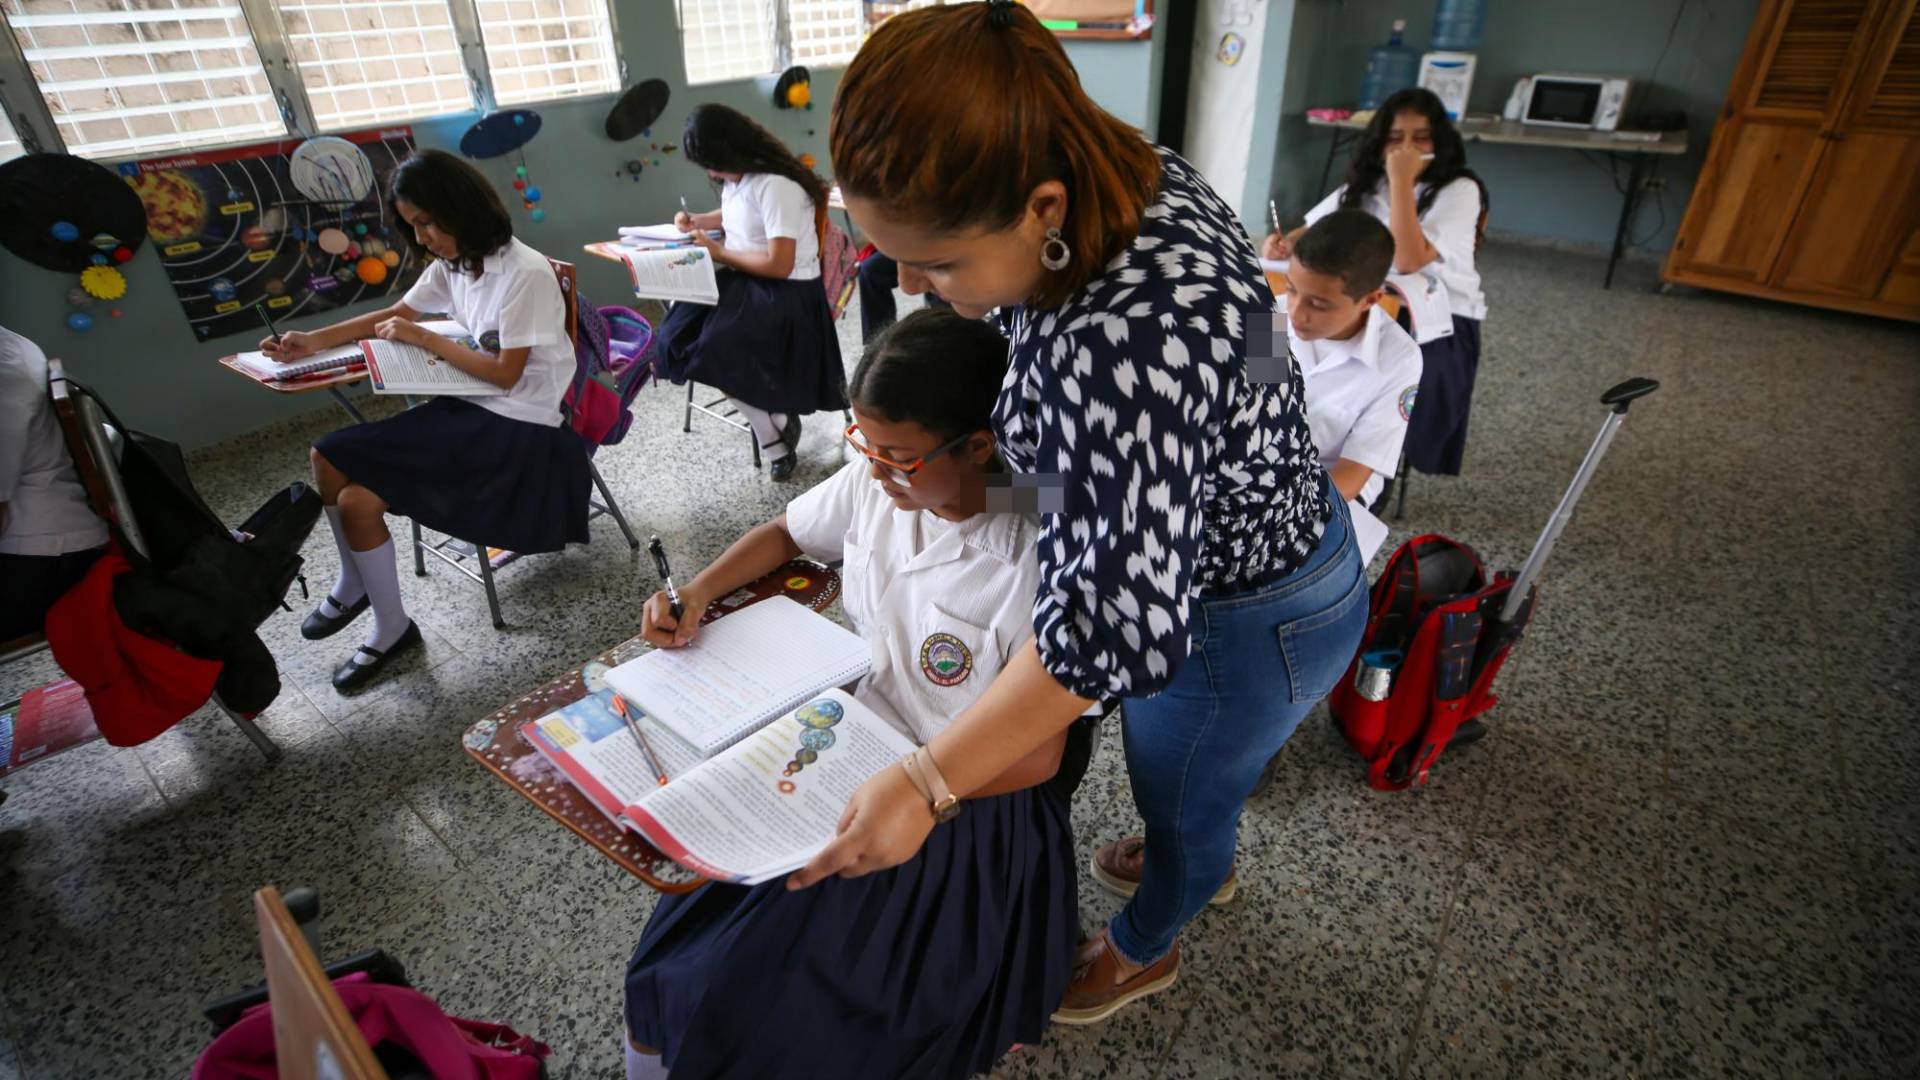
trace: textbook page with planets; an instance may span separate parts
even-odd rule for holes
[[[828,690],[704,763],[639,797],[622,811],[622,821],[668,857],[708,879],[754,886],[803,867],[837,835],[839,822],[853,794],[864,783],[914,750],[915,744],[886,719],[841,690]]]
[[[697,246],[644,249],[615,245],[618,256],[628,267],[637,298],[686,302],[707,305],[717,304],[719,294],[713,259],[707,251]]]

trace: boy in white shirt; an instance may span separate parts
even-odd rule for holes
[[[1423,355],[1415,340],[1378,306],[1394,252],[1392,233],[1376,219],[1361,210],[1339,210],[1320,219],[1294,242],[1288,274],[1287,302],[1290,344],[1303,376],[1309,425],[1334,486],[1348,499],[1363,557],[1370,560],[1387,531],[1367,510],[1396,469],[1420,382]]]

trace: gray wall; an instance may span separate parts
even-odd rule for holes
[[[1685,157],[1661,159],[1658,174],[1667,188],[1645,202],[1631,232],[1637,246],[1651,253],[1664,252],[1672,243],[1759,0],[1616,0],[1603,4],[1572,0],[1492,0],[1469,111],[1499,113],[1516,77],[1553,70],[1631,75],[1637,81],[1629,115],[1649,106],[1688,113],[1691,149]],[[1408,18],[1407,44],[1425,52],[1434,5],[1428,0],[1303,0],[1298,4],[1290,60],[1282,93],[1282,119],[1272,181],[1284,213],[1304,211],[1325,193],[1319,182],[1329,143],[1326,133],[1306,126],[1303,113],[1311,106],[1350,106],[1356,100],[1369,48],[1385,41],[1394,18]],[[1490,187],[1491,228],[1584,244],[1611,244],[1621,198],[1605,167],[1572,151],[1470,145],[1470,164]],[[1337,185],[1345,164],[1339,162],[1327,187]]]
[[[0,324],[32,338],[102,393],[128,423],[192,447],[206,445],[306,410],[335,408],[324,393],[285,398],[254,386],[214,362],[222,354],[253,347],[254,335],[238,335],[202,344],[192,334],[150,244],[124,269],[130,282],[122,319],[107,319],[102,305],[93,331],[79,335],[65,329],[65,296],[75,276],[41,270],[0,249]],[[525,150],[530,176],[543,190],[547,219],[536,226],[514,206],[516,235],[545,253],[577,263],[584,293],[600,304],[625,302],[632,294],[624,268],[582,253],[583,243],[608,237],[617,225],[667,220],[684,194],[698,207],[715,201],[702,173],[677,155],[662,156],[663,168],[647,170],[639,182],[615,175],[637,150],[606,138],[601,127],[612,97],[533,106],[543,117],[542,132]],[[688,109],[700,102],[722,102],[754,115],[797,151],[816,155],[822,173],[830,173],[826,125],[840,69],[814,68],[812,111],[777,110],[771,104],[773,79],[687,88],[671,0],[617,0],[622,51],[632,83],[657,76],[673,86],[673,98],[654,130],[656,141],[675,141]],[[1159,43],[1072,41],[1067,46],[1094,97],[1123,120],[1148,129],[1159,105]],[[414,124],[417,144],[456,150],[459,137],[477,116],[471,114]],[[512,157],[476,163],[505,190],[513,177]],[[310,329],[341,317],[337,314],[288,322],[289,328]]]

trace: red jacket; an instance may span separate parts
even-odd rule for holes
[[[86,576],[49,609],[44,631],[59,666],[83,687],[102,736],[113,746],[131,746],[147,741],[199,709],[210,699],[223,662],[192,657],[167,642],[132,631],[122,620],[113,600],[114,579],[133,569],[115,546],[93,564]]]

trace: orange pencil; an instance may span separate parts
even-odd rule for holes
[[[668,777],[658,760],[630,708],[623,698],[616,693],[612,695],[614,709],[623,720],[636,742],[649,768],[656,776],[658,784],[663,786],[668,783]]]

